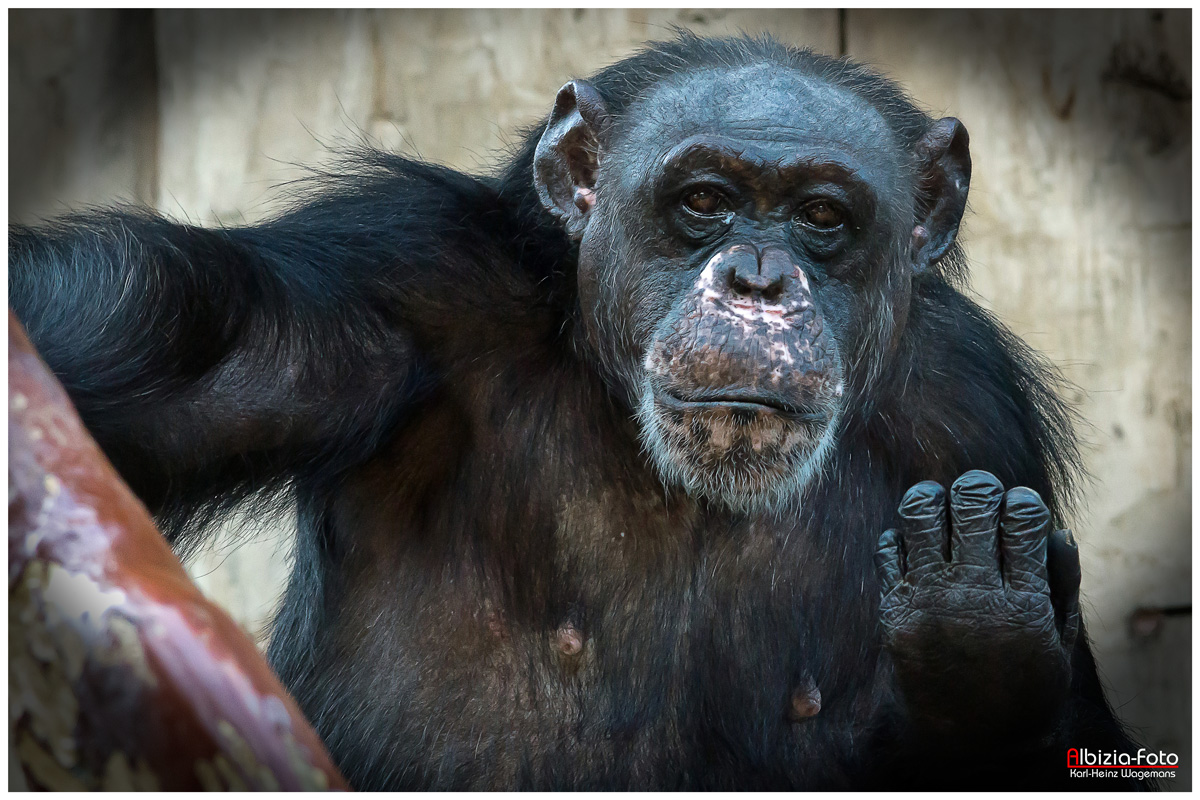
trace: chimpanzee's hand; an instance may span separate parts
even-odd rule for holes
[[[894,662],[898,683],[910,717],[927,734],[1013,741],[1047,733],[1059,718],[1071,683],[1070,656],[1078,628],[1079,560],[1076,546],[1068,531],[1051,532],[1048,508],[1037,493],[1023,486],[1007,491],[991,473],[973,470],[956,479],[950,490],[948,517],[946,492],[941,485],[927,480],[909,489],[900,505],[901,527],[882,534],[877,559],[882,585],[881,614],[885,644]]]

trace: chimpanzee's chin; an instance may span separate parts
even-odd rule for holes
[[[739,513],[762,513],[779,509],[792,502],[818,473],[831,446],[839,410],[835,404],[804,407],[788,406],[769,397],[713,394],[687,398],[647,382],[638,410],[642,438],[655,465],[667,484],[680,486],[693,495],[718,502]]]

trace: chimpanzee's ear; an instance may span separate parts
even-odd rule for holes
[[[916,150],[919,172],[916,210],[911,249],[915,271],[921,272],[943,257],[953,244],[966,206],[971,170],[968,135],[964,126],[956,119],[947,117],[936,121],[917,143]]]
[[[535,151],[534,166],[535,184],[542,204],[564,223],[568,235],[575,239],[581,238],[588,215],[595,204],[595,185],[599,156],[610,126],[610,117],[605,103],[595,88],[584,81],[573,81],[560,88],[553,111]]]

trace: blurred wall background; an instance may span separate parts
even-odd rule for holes
[[[705,34],[769,31],[784,41],[871,62],[902,83],[934,113],[958,116],[971,133],[974,168],[970,212],[963,231],[978,299],[1060,366],[1077,388],[1070,398],[1082,415],[1090,482],[1074,524],[1082,548],[1087,623],[1115,706],[1149,746],[1179,753],[1186,767],[1174,786],[1191,786],[1191,387],[1191,11],[723,11],[719,10],[65,11],[9,11],[9,220],[29,222],[88,204],[130,200],[185,221],[234,224],[261,219],[276,207],[273,187],[328,158],[329,147],[369,139],[379,145],[477,172],[497,162],[520,128],[543,120],[560,85],[627,54],[643,40],[668,37],[674,24]],[[188,565],[204,589],[260,638],[282,588],[288,554],[288,520],[244,520]]]

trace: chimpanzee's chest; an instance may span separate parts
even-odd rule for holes
[[[426,494],[419,503],[402,491],[357,499],[336,523],[360,543],[347,554],[326,663],[341,707],[354,711],[334,724],[330,747],[357,786],[641,788],[835,786],[849,773],[853,733],[868,726],[876,709],[875,592],[869,549],[856,536],[835,540],[795,519],[785,521],[726,517],[681,498],[595,480],[581,490],[575,481],[552,493],[486,492],[470,505]]]

